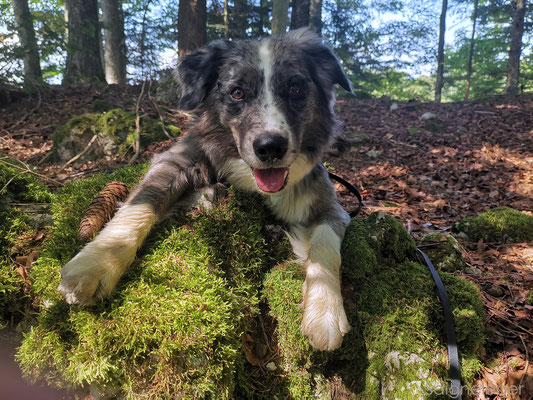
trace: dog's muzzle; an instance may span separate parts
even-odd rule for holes
[[[254,140],[253,147],[256,157],[262,162],[272,164],[277,161],[281,161],[287,152],[289,143],[289,140],[278,134],[271,134],[269,135],[263,135]],[[260,189],[266,192],[276,192],[282,190],[287,182],[288,172],[288,168],[257,168],[252,171],[257,184]]]

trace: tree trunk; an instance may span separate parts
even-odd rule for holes
[[[475,45],[475,36],[479,2],[478,0],[474,0],[473,24],[471,37],[469,54],[467,66],[467,71],[465,87],[464,102],[468,101],[471,82],[472,70],[474,49]]]
[[[180,57],[189,53],[195,49],[202,46],[207,43],[206,21],[207,19],[206,0],[180,0],[178,14],[178,53]]]
[[[446,25],[447,0],[442,0],[442,8],[440,18],[439,45],[438,43],[438,55],[437,59],[438,63],[436,80],[435,97],[435,102],[440,103],[443,84],[444,66],[444,48]]]
[[[272,17],[272,34],[277,35],[285,33],[288,25],[288,16],[289,0],[273,0]]]
[[[82,82],[87,80],[98,81],[105,81],[104,71],[102,65],[100,55],[100,40],[98,18],[98,5],[97,0],[66,0],[65,4],[67,24],[67,53],[65,73],[63,83],[67,85],[73,83]]]
[[[230,37],[234,39],[244,39],[247,37],[246,30],[248,27],[248,22],[247,18],[249,13],[247,0],[234,0],[233,13],[232,20],[230,24]]]
[[[310,0],[293,0],[291,19],[290,29],[292,30],[308,26],[310,22]]]
[[[29,8],[27,0],[11,0],[17,27],[17,31],[23,53],[24,75],[25,81],[32,80],[39,80],[42,78],[42,74],[40,64],[39,51],[35,35],[32,17]]]
[[[518,88],[520,65],[520,60],[522,43],[522,39],[524,28],[524,21],[526,9],[526,0],[513,0],[514,12],[512,25],[510,34],[511,36],[511,42],[509,54],[508,68],[505,94],[512,95],[516,95],[518,92]]]
[[[223,20],[223,24],[224,28],[223,29],[224,38],[228,39],[229,35],[229,4],[228,0],[224,0]]]
[[[310,0],[310,25],[311,29],[315,31],[319,35],[321,35],[322,21],[322,0]]]
[[[107,83],[113,84],[126,85],[126,49],[124,29],[124,19],[121,0],[101,0],[104,34],[105,48],[105,73]]]

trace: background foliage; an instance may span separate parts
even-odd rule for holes
[[[324,0],[322,12],[323,27],[322,34],[331,45],[342,62],[353,83],[357,95],[364,97],[386,95],[399,100],[417,99],[430,101],[433,97],[440,1],[407,0]],[[173,65],[176,60],[178,1],[166,0],[126,0],[121,3],[124,10],[128,65],[128,80],[135,81],[158,75],[160,71]],[[501,0],[492,1],[481,0],[480,4],[473,62],[473,72],[470,99],[478,99],[504,92],[513,8],[511,1]],[[269,35],[271,31],[272,0],[207,0],[207,27],[208,39],[241,37],[243,33],[250,39]],[[59,83],[65,68],[65,25],[64,0],[30,0],[30,5],[39,47],[44,80],[50,83]],[[463,100],[466,71],[472,25],[473,0],[452,0],[448,9],[448,29],[445,66],[444,100],[452,101]],[[0,83],[16,84],[22,82],[22,66],[11,2],[7,0],[0,0]],[[533,69],[531,49],[531,4],[526,14],[523,43],[519,92],[533,91]],[[225,6],[229,9],[228,26],[224,25]]]

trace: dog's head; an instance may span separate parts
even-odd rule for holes
[[[195,110],[205,113],[217,113],[216,118],[231,134],[231,140],[260,190],[269,193],[278,192],[288,185],[294,184],[306,175],[331,143],[336,126],[333,110],[334,100],[333,86],[337,84],[351,92],[350,84],[334,54],[309,29],[299,29],[280,37],[256,41],[216,41],[195,51],[180,61],[176,72],[183,91],[179,106],[185,110]]]

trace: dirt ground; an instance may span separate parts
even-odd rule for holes
[[[365,203],[360,215],[365,216],[375,211],[384,211],[397,217],[417,240],[428,233],[449,231],[453,222],[470,215],[476,215],[493,207],[508,206],[533,215],[533,96],[526,95],[517,97],[500,97],[478,102],[441,104],[412,102],[395,102],[387,98],[372,100],[339,99],[336,107],[342,124],[341,142],[324,159],[328,169],[353,183],[362,193]],[[533,307],[525,304],[526,293],[533,288],[533,249],[531,244],[474,243],[460,242],[471,273],[460,275],[473,282],[481,289],[488,318],[486,324],[488,335],[484,357],[485,365],[473,390],[475,399],[533,399]],[[68,181],[127,164],[129,158],[119,158],[63,167],[49,162],[47,156],[52,145],[50,137],[55,128],[73,116],[92,111],[96,100],[105,100],[110,108],[121,107],[131,111],[135,109],[140,87],[97,86],[81,85],[68,88],[53,87],[0,106],[0,153],[23,162],[40,174],[53,190]],[[146,95],[141,102],[140,113],[178,125],[186,133],[187,116],[178,112],[175,105],[158,104]],[[139,161],[150,159],[153,154],[169,147],[174,140],[168,140],[151,146],[141,154]],[[342,187],[336,184],[342,204],[349,210],[355,208],[356,200]]]

